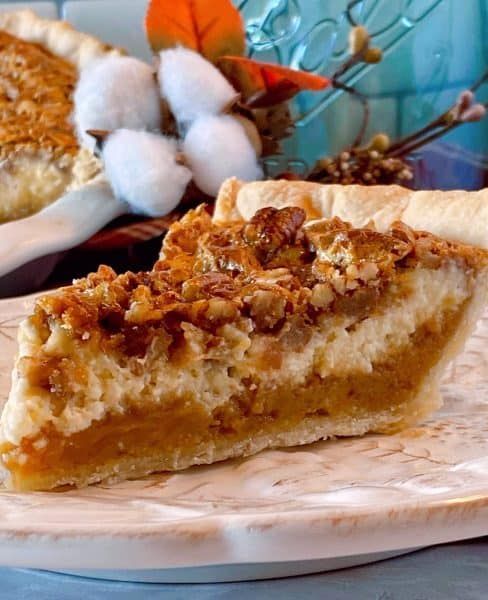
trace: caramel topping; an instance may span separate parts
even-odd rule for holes
[[[325,220],[306,226],[304,212],[301,208],[268,209],[260,210],[250,222],[223,226],[214,224],[204,207],[199,207],[172,226],[164,242],[161,257],[151,272],[117,275],[108,267],[100,267],[98,272],[57,293],[38,300],[35,318],[48,323],[55,319],[76,339],[97,336],[102,347],[107,344],[134,355],[143,356],[152,342],[157,331],[165,330],[176,346],[183,333],[185,322],[214,334],[225,323],[252,322],[255,330],[265,332],[284,331],[292,319],[308,328],[320,315],[331,313],[362,317],[374,310],[378,300],[392,282],[401,285],[402,273],[419,265],[436,269],[446,260],[462,261],[467,269],[487,261],[488,253],[464,246],[451,244],[429,234],[416,232],[397,222],[387,234],[367,229],[356,229],[339,219]]]
[[[56,158],[77,152],[78,146],[70,120],[72,109],[72,95],[77,79],[77,72],[75,67],[65,60],[54,55],[39,45],[23,41],[5,32],[0,31],[0,161],[17,151],[36,152],[41,148]]]

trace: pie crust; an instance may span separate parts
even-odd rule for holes
[[[100,163],[89,150],[79,147],[71,120],[73,90],[76,84],[78,72],[93,60],[108,54],[120,54],[119,50],[110,47],[93,37],[75,30],[66,22],[44,19],[28,9],[0,15],[0,223],[28,216],[60,197],[66,190],[80,187],[100,174]]]
[[[370,227],[355,227],[338,218],[307,210],[314,220],[305,222],[306,213],[301,207],[262,208],[247,222],[236,211],[237,204],[228,192],[219,198],[217,218],[213,222],[204,207],[191,211],[171,228],[164,241],[161,256],[151,272],[117,275],[108,266],[71,286],[38,299],[34,312],[19,328],[20,349],[13,376],[12,389],[0,421],[0,453],[8,475],[6,484],[13,489],[49,489],[64,485],[80,486],[106,479],[137,478],[154,471],[173,470],[254,453],[265,448],[296,445],[333,437],[399,430],[426,417],[441,404],[437,386],[445,364],[460,350],[485,302],[488,276],[488,251],[443,240],[427,232],[417,232],[397,221],[381,233],[370,226],[379,206],[366,217]],[[280,184],[283,196],[297,198],[297,183]],[[339,188],[331,206],[340,206],[338,198],[358,191]],[[222,223],[224,199],[232,222]],[[357,218],[357,204],[351,203],[350,220]],[[465,235],[460,223],[456,238]],[[299,201],[312,206],[310,197]]]
[[[462,190],[440,191],[436,190],[414,191],[395,185],[380,186],[342,185],[335,184],[327,185],[312,182],[279,180],[245,183],[233,178],[223,183],[217,199],[214,216],[216,221],[226,222],[234,220],[249,219],[262,207],[271,206],[278,208],[285,206],[298,206],[306,211],[308,219],[339,217],[357,227],[365,227],[372,223],[378,231],[386,231],[394,221],[401,221],[415,230],[425,230],[445,239],[481,247],[488,248],[488,188],[470,192]]]

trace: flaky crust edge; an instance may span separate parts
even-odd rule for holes
[[[248,220],[260,209],[267,206],[279,208],[286,206],[298,206],[306,210],[308,219],[331,218],[336,216],[351,223],[355,227],[364,227],[372,225],[379,231],[386,231],[394,221],[401,221],[416,230],[428,231],[444,239],[488,249],[488,188],[472,192],[460,190],[444,191],[436,190],[414,191],[396,185],[380,186],[342,185],[334,184],[328,185],[311,182],[279,180],[245,183],[233,178],[224,182],[217,197],[214,215],[215,222]]]
[[[118,56],[124,54],[123,50],[106,44],[95,37],[78,31],[67,22],[60,20],[52,20],[39,17],[33,10],[25,9],[0,14],[0,29],[27,42],[40,44],[57,56],[65,59],[75,65],[79,71],[92,61],[107,55],[114,55]]]

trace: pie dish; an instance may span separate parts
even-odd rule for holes
[[[33,314],[19,327],[20,350],[13,376],[13,385],[0,422],[2,461],[8,472],[7,485],[15,489],[49,489],[68,484],[80,486],[107,479],[137,478],[154,471],[173,470],[255,453],[264,448],[297,445],[331,437],[400,430],[426,417],[441,404],[437,386],[443,368],[464,343],[485,301],[488,275],[488,252],[483,249],[447,241],[395,221],[384,233],[372,228],[374,212],[367,227],[356,228],[337,217],[306,221],[306,211],[299,207],[261,207],[250,220],[219,221],[225,213],[221,199],[214,222],[202,206],[171,226],[158,261],[151,272],[119,275],[106,267],[71,286],[38,299]],[[350,216],[355,219],[354,187],[335,190],[352,198]],[[297,184],[285,183],[283,187],[292,197]],[[457,238],[465,236],[460,221]],[[369,187],[373,197],[383,192]],[[233,206],[227,189],[226,206]]]
[[[110,47],[93,37],[77,31],[64,21],[43,19],[29,9],[0,14],[0,77],[2,81],[0,98],[0,223],[22,218],[38,211],[58,198],[68,189],[77,189],[100,174],[100,163],[88,149],[80,148],[71,122],[72,96],[79,71],[91,61],[107,54],[120,54],[119,50]]]

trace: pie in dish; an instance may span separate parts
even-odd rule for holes
[[[312,220],[306,221],[306,211],[299,207],[260,207],[258,186],[255,213],[246,221],[238,216],[228,187],[217,208],[217,220],[213,220],[202,206],[172,226],[164,242],[160,258],[151,272],[118,275],[103,265],[97,273],[37,300],[34,312],[19,328],[20,349],[13,375],[13,385],[0,422],[0,450],[8,487],[18,490],[49,489],[65,485],[81,486],[107,479],[138,478],[154,471],[175,470],[253,454],[265,448],[298,445],[332,437],[396,431],[424,418],[441,404],[437,386],[444,366],[462,346],[485,302],[488,276],[488,252],[484,249],[447,241],[426,232],[417,232],[397,220],[380,233],[373,226],[374,210],[366,228],[347,224],[348,208],[343,205],[340,218],[329,214],[324,219],[316,205]],[[332,196],[349,195],[354,208],[356,188],[334,188]],[[296,183],[282,183],[284,195],[301,196]],[[313,198],[301,198],[311,211]],[[369,187],[368,194],[380,195],[383,191]],[[461,218],[457,238],[465,236]]]
[[[108,53],[120,54],[118,50],[109,47],[91,36],[78,32],[65,22],[43,19],[28,10],[0,14],[0,223],[28,216],[60,197],[66,189],[79,187],[96,176],[100,170],[99,163],[88,150],[79,147],[71,119],[72,107],[72,96],[79,72],[87,63]]]

